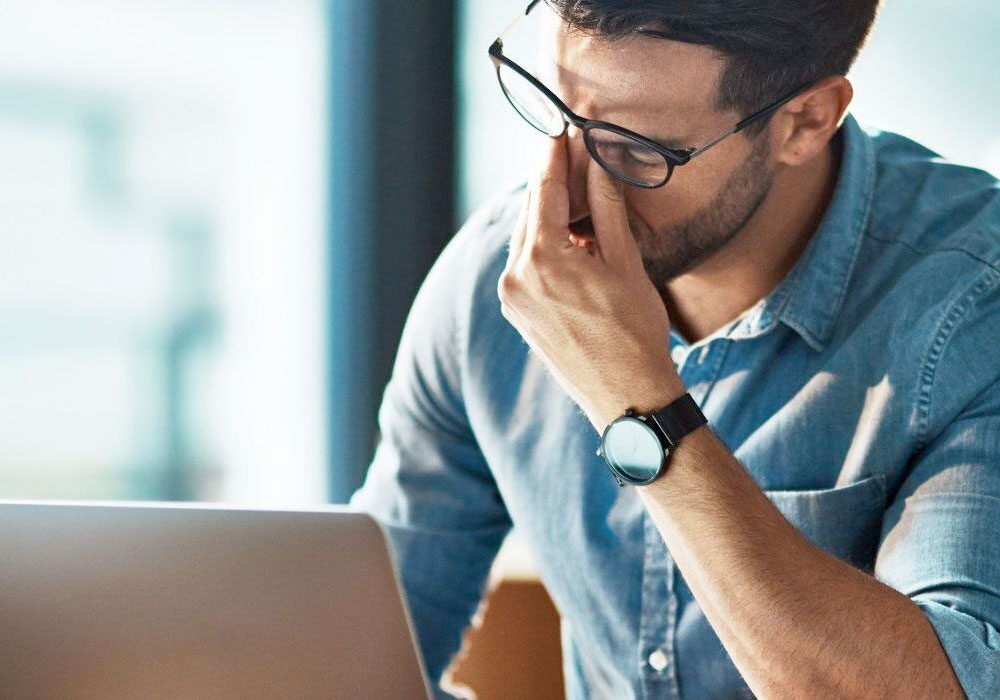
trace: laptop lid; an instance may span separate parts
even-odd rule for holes
[[[430,696],[411,625],[382,530],[370,516],[338,507],[309,511],[269,511],[211,505],[0,502],[0,697],[93,698],[381,697],[413,698]]]

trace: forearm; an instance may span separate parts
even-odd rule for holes
[[[929,622],[919,608],[905,596],[809,543],[777,510],[737,460],[707,426],[690,433],[673,453],[668,471],[658,481],[638,491],[693,594],[748,685],[759,696],[829,697],[833,695],[923,697],[962,696],[961,688]]]

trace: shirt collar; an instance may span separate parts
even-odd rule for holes
[[[729,337],[734,339],[756,337],[771,330],[780,321],[792,328],[816,351],[823,351],[837,321],[861,245],[862,235],[867,226],[874,187],[875,158],[872,140],[863,130],[852,115],[848,114],[841,127],[843,148],[837,182],[830,202],[817,229],[799,258],[777,287],[737,320]]]

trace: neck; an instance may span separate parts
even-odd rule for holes
[[[672,327],[689,343],[697,342],[733,320],[764,297],[778,285],[800,256],[818,227],[835,188],[839,163],[839,138],[834,138],[822,152],[806,164],[793,168],[784,168],[776,174],[771,189],[758,209],[740,232],[721,250],[691,270],[669,281],[663,294]]]

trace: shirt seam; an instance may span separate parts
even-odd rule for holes
[[[864,199],[853,209],[850,230],[853,238],[850,248],[850,259],[835,274],[840,278],[836,280],[836,293],[831,303],[823,312],[817,332],[813,332],[813,324],[796,312],[794,304],[789,312],[784,313],[785,321],[802,334],[810,346],[820,351],[825,348],[841,313],[842,307],[851,283],[855,276],[855,269],[862,245],[862,240],[871,225],[872,219],[871,215],[875,189],[876,153],[871,139],[862,128],[860,136],[863,140],[860,145],[865,164],[863,179],[856,189]],[[850,187],[853,183],[838,181],[837,186]],[[847,159],[846,143],[842,158]]]
[[[921,365],[917,399],[918,428],[915,451],[920,452],[929,441],[928,434],[931,412],[932,393],[939,363],[951,339],[968,311],[985,293],[998,286],[1000,282],[1000,270],[991,265],[987,266],[971,286],[966,288],[951,304],[941,321]]]
[[[983,258],[967,249],[953,246],[926,248],[917,247],[907,241],[897,238],[891,239],[879,237],[870,233],[864,233],[865,237],[878,242],[884,243],[897,244],[907,248],[913,252],[922,255],[930,255],[935,253],[954,252],[962,253],[985,266],[1000,274],[1000,259],[993,261]]]
[[[855,267],[862,248],[862,240],[871,226],[872,221],[871,212],[874,199],[875,185],[876,158],[873,144],[870,138],[866,138],[863,144],[866,152],[866,164],[864,188],[864,202],[855,212],[855,220],[853,230],[858,232],[851,251],[851,258],[847,265],[842,269],[842,275],[837,295],[832,306],[829,315],[825,318],[822,330],[823,334],[819,341],[825,347],[836,321],[840,316],[841,309],[851,283],[855,276]]]

